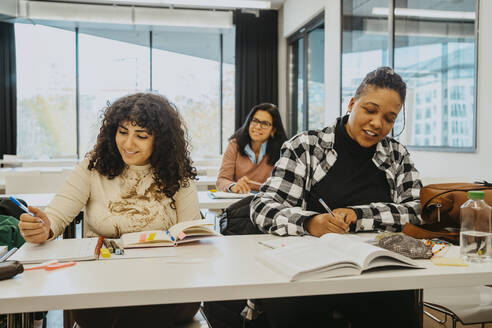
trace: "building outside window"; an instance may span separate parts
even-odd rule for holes
[[[394,67],[395,71],[403,77],[407,84],[407,97],[405,107],[405,123],[401,113],[394,129],[396,136],[405,127],[402,134],[397,138],[409,147],[436,150],[472,151],[475,147],[476,105],[476,0],[451,0],[435,1],[413,0],[343,0],[342,87],[342,114],[345,110],[348,101],[365,74],[376,67],[385,65]],[[417,126],[432,123],[433,129],[421,129]]]

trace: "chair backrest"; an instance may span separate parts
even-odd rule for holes
[[[56,171],[34,171],[16,172],[8,173],[5,177],[5,193],[8,194],[44,193],[52,193],[59,192],[69,172],[69,171],[60,170]]]

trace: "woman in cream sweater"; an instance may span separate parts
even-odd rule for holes
[[[19,229],[27,242],[39,243],[58,237],[84,207],[84,232],[86,237],[99,236],[118,238],[122,233],[161,229],[166,229],[179,222],[200,219],[196,186],[193,181],[197,172],[191,165],[186,134],[181,117],[172,104],[162,96],[141,93],[120,98],[106,109],[96,144],[91,152],[78,165],[44,212],[34,207],[29,207],[36,217],[24,213],[20,218]],[[147,321],[154,320],[162,326],[165,317],[169,326],[191,319],[197,311],[199,303],[98,309],[73,310],[75,319],[81,327],[134,327],[142,325],[151,326],[155,323]]]

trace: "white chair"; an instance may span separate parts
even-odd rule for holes
[[[492,288],[487,286],[477,286],[473,287],[442,288],[424,289],[424,314],[441,324],[445,325],[448,316],[452,317],[452,327],[455,328],[458,321],[464,325],[477,324],[481,324],[484,328],[486,323],[492,322]],[[441,320],[432,314],[425,310],[425,307],[432,309],[444,314],[444,319]]]
[[[35,170],[37,171],[13,171],[5,175],[5,194],[17,194],[40,193],[54,193],[59,192],[60,189],[70,171],[58,170],[41,171]]]

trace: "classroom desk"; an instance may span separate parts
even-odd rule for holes
[[[211,238],[200,242],[176,247],[177,256],[172,258],[157,258],[79,262],[75,266],[54,271],[37,270],[25,272],[12,279],[0,281],[0,313],[10,313],[40,311],[60,309],[95,308],[101,307],[225,300],[347,293],[480,285],[492,284],[492,264],[473,264],[468,267],[454,267],[434,266],[429,260],[418,260],[425,269],[388,269],[370,272],[356,276],[342,277],[323,280],[290,282],[283,276],[269,269],[255,260],[255,254],[267,249],[258,244],[258,240],[274,238],[270,235],[248,235]]]
[[[195,182],[197,186],[215,186],[217,179],[217,177],[215,176],[208,176],[200,175],[198,176],[197,177],[198,181],[197,179]]]
[[[0,159],[0,166],[7,167],[17,167],[21,166],[28,167],[41,167],[39,166],[45,167],[68,166],[75,166],[80,160],[77,158],[71,158],[49,159],[31,159],[15,158],[10,159]]]
[[[231,204],[239,200],[240,199],[213,199],[209,197],[207,191],[199,191],[198,193],[199,207],[203,209],[215,210],[219,210],[227,208]],[[43,209],[48,206],[48,205],[54,197],[56,193],[40,193],[38,194],[21,194],[5,195],[8,196],[13,196],[17,198],[23,199],[29,205]]]

